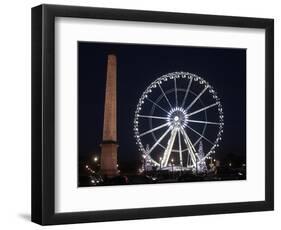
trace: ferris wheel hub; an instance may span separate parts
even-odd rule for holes
[[[174,128],[185,128],[188,123],[188,116],[185,110],[181,107],[175,107],[170,110],[168,114],[167,120],[170,126],[172,126]]]

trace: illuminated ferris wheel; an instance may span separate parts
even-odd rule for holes
[[[204,165],[205,160],[215,153],[215,150],[219,145],[223,131],[223,127],[224,123],[222,106],[219,98],[213,87],[201,77],[187,72],[174,72],[159,77],[148,86],[140,98],[135,112],[134,123],[134,132],[138,147],[146,161],[150,162],[154,165],[160,168],[168,167],[172,164],[183,169],[193,169],[198,167]],[[205,154],[199,151],[199,146],[204,146]]]

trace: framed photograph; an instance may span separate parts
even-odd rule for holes
[[[85,7],[48,5],[32,7],[32,221],[42,225],[169,217],[273,210],[274,205],[274,20],[270,19],[160,12]]]

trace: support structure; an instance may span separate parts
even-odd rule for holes
[[[108,55],[107,66],[106,90],[105,95],[104,118],[103,129],[103,140],[101,146],[101,174],[110,177],[118,175],[117,162],[117,150],[118,146],[117,141],[117,134],[116,111],[116,83],[117,67],[117,63],[116,56],[112,54]]]

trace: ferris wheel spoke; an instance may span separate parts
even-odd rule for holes
[[[160,89],[162,93],[170,107],[171,109],[172,107],[172,106],[165,93],[162,88],[160,84],[158,83]]]
[[[186,121],[190,122],[195,123],[208,124],[219,125],[222,123],[216,122],[203,121],[199,120],[192,120],[189,119]]]
[[[194,144],[194,147],[196,147],[199,142],[202,138],[201,135],[196,141]]]
[[[152,99],[147,98],[146,99],[152,103],[157,107],[161,109],[163,111],[167,113],[169,113],[169,112],[160,106],[156,103],[151,100]]]
[[[169,125],[170,124],[167,123],[163,124],[154,128],[147,131],[143,133],[142,133],[139,135],[140,137],[148,134],[155,131],[160,129],[164,127]]]
[[[172,128],[173,127],[169,127],[165,132],[154,144],[149,150],[146,154],[150,154],[157,146],[158,145],[159,145],[162,140],[169,132]]]
[[[187,128],[188,128],[198,135],[211,144],[213,145],[215,144],[203,135],[198,132],[189,126],[187,124]]]
[[[187,114],[189,116],[191,116],[200,112],[206,110],[219,104],[218,102],[215,103],[210,105],[202,108],[200,109]]]
[[[188,95],[192,82],[193,78],[190,79],[186,92],[185,93],[185,94],[181,107],[184,107],[186,99]]]
[[[182,151],[181,138],[180,131],[178,128],[178,138],[179,150],[180,164],[182,166],[183,166]]]
[[[185,110],[188,111],[195,103],[203,94],[209,87],[210,86],[206,86],[197,96],[189,105]]]
[[[167,120],[167,117],[154,116],[146,115],[138,115],[138,117],[147,118],[158,119]]]
[[[175,94],[176,108],[178,106],[178,102],[177,93],[177,89],[176,78],[174,78],[174,82]]]

